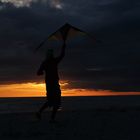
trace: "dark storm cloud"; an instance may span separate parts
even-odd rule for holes
[[[62,9],[58,9],[50,6],[50,5],[39,2],[31,3],[30,7],[24,6],[18,8],[11,3],[6,4],[1,2],[0,19],[0,66],[1,64],[0,73],[0,83],[10,83],[36,81],[41,79],[36,77],[36,71],[40,63],[44,56],[43,53],[45,47],[41,49],[37,54],[33,52],[34,48],[49,34],[66,22],[69,22],[74,25],[87,31],[96,36],[102,42],[94,45],[90,39],[82,37],[77,38],[78,41],[74,40],[68,43],[68,46],[66,52],[66,57],[60,65],[60,77],[65,80],[69,80],[70,84],[69,88],[78,88],[103,89],[119,91],[140,91],[140,72],[140,58],[139,54],[140,50],[139,45],[140,47],[140,26],[139,28],[140,20],[140,1],[122,0],[103,0],[97,1],[87,0],[89,1],[81,0],[74,0],[68,1],[64,0],[60,2],[64,5]]]

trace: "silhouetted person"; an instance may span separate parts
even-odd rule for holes
[[[45,108],[46,109],[47,107],[51,107],[53,108],[52,112],[51,119],[50,121],[54,121],[55,119],[56,113],[59,108],[61,104],[61,91],[60,87],[59,82],[58,67],[57,67],[60,61],[61,61],[65,54],[65,49],[66,45],[64,41],[64,45],[63,43],[62,48],[60,55],[61,56],[55,57],[54,58],[53,50],[51,49],[48,50],[46,56],[45,60],[42,63],[37,73],[37,75],[43,75],[43,72],[45,72],[45,79],[47,94],[47,100],[45,104],[41,107],[37,114],[37,116],[40,120],[41,118],[41,114]]]

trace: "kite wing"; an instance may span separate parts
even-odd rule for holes
[[[64,25],[55,32],[53,33],[43,41],[42,41],[38,47],[35,49],[37,50],[42,46],[43,46],[46,41],[49,40],[60,40],[65,41],[70,38],[71,38],[79,34],[82,35],[88,35],[86,32],[79,29],[67,23]]]
[[[84,35],[87,33],[83,31],[70,25],[70,24],[67,23],[59,29],[48,37],[48,40],[61,40],[65,41],[70,38],[76,36],[74,35],[82,34],[80,35]]]

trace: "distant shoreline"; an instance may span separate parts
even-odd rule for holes
[[[94,98],[98,97],[96,98],[102,97],[100,98],[106,97],[104,98],[109,97],[136,97],[136,96],[140,97],[140,95],[102,95],[104,96],[100,95],[98,96],[62,96],[62,98],[88,98],[86,97],[90,98],[89,97]],[[29,96],[29,97],[27,96],[23,97],[25,96],[21,97],[23,96],[19,97],[18,97],[14,96],[16,97],[0,97],[0,99],[3,99],[12,98],[10,99],[15,98],[20,98],[18,99],[22,98],[26,98],[24,99],[29,98],[46,98],[46,96]]]

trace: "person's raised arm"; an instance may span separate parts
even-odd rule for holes
[[[62,46],[60,55],[57,57],[56,58],[57,62],[60,62],[63,58],[65,55],[65,51],[66,45],[65,40]]]
[[[44,61],[40,66],[37,72],[37,74],[38,76],[43,75],[44,67]]]

